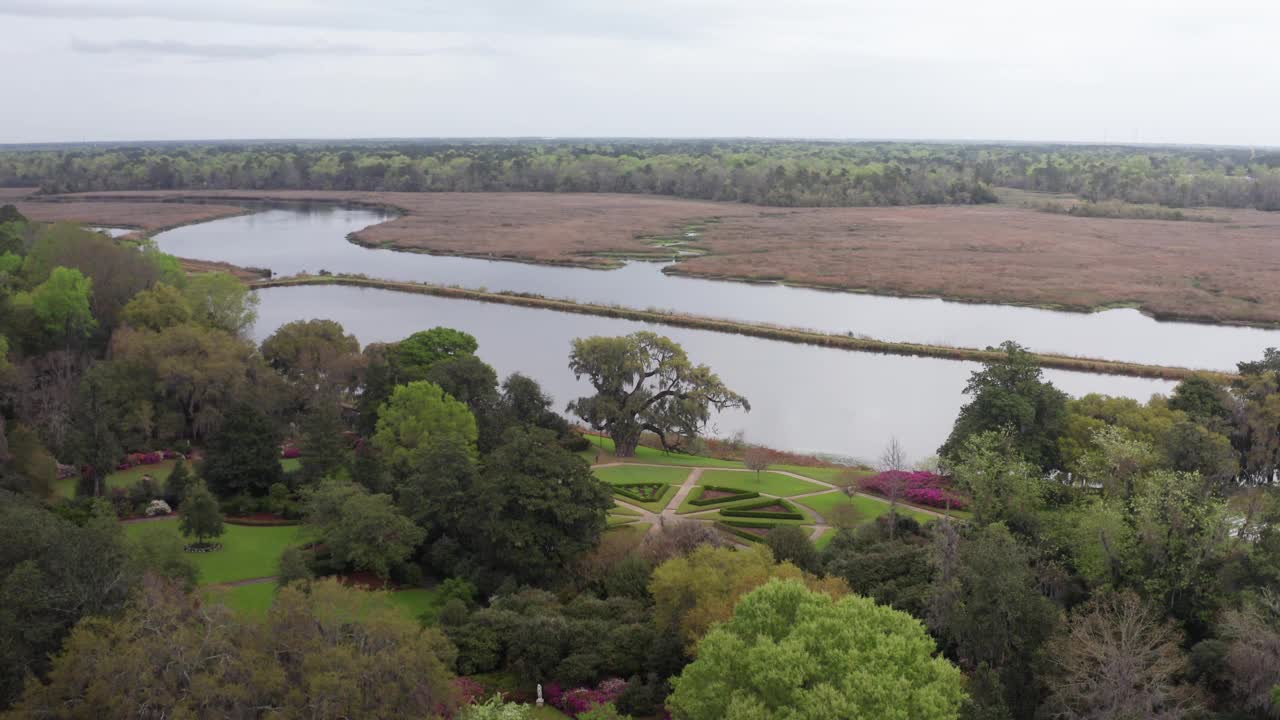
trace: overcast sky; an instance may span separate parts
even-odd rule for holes
[[[0,113],[0,142],[230,138],[509,136],[731,136],[1044,140],[1280,145],[1280,1],[984,0],[305,0],[0,0],[0,57],[6,106]]]

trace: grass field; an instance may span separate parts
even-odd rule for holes
[[[617,466],[594,469],[594,472],[599,479],[610,484],[644,483],[681,484],[688,476],[690,471],[677,468],[637,466]]]
[[[128,470],[115,472],[107,476],[104,487],[108,490],[118,487],[130,487],[137,483],[146,475],[151,475],[161,486],[172,470],[176,460],[166,460],[156,464],[138,466]],[[59,497],[70,498],[75,497],[78,479],[74,476],[57,480],[54,485],[55,492]]]
[[[755,472],[740,472],[721,470],[707,470],[699,479],[698,484],[745,490],[784,497],[823,490],[825,486],[780,474],[769,472],[760,473],[758,480]]]
[[[231,582],[248,579],[273,576],[277,573],[279,558],[286,548],[300,544],[304,541],[304,528],[300,526],[268,527],[236,526],[227,524],[222,537],[218,540],[224,547],[219,551],[207,553],[194,553],[190,556],[200,570],[199,584],[205,585]],[[126,533],[131,537],[141,537],[153,532],[179,534],[177,517],[160,520],[126,524]]]
[[[890,511],[888,502],[861,495],[856,495],[850,498],[839,491],[797,499],[791,502],[803,505],[819,513],[830,523],[833,509],[838,506],[852,504],[856,511],[860,522],[868,522]],[[898,513],[914,518],[922,524],[936,519],[936,517],[901,504],[899,505]]]
[[[130,487],[137,483],[144,476],[149,474],[162,486],[177,460],[165,460],[160,463],[149,465],[143,465],[110,474],[105,480],[105,485],[108,490],[117,487]],[[55,493],[59,496],[66,498],[74,498],[78,481],[75,477],[56,480],[54,486]],[[291,472],[301,468],[299,459],[281,459],[281,465],[285,472]]]
[[[238,612],[258,617],[265,616],[274,601],[277,586],[275,580],[261,583],[231,587],[221,587],[207,588],[201,592],[210,602],[223,604]]]
[[[221,603],[239,612],[258,617],[265,616],[274,601],[277,586],[274,581],[229,587],[213,587],[202,589],[202,594],[211,602]],[[390,592],[386,591],[370,591],[385,599],[390,605],[399,609],[409,618],[416,620],[426,611],[440,609],[439,595],[436,591],[427,589],[411,589]]]

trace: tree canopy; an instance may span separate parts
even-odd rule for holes
[[[417,460],[417,454],[436,438],[455,437],[473,447],[478,435],[476,420],[467,406],[448,395],[438,385],[425,381],[416,381],[395,388],[386,404],[379,410],[377,426],[372,439],[374,445],[383,455],[385,461],[392,470],[403,475],[411,472]]]
[[[597,392],[594,396],[578,398],[568,408],[595,429],[606,431],[614,441],[616,454],[621,457],[633,456],[641,434],[646,431],[656,433],[666,448],[677,447],[679,439],[697,438],[708,422],[712,410],[722,411],[731,408],[750,409],[748,400],[727,388],[707,365],[693,365],[680,345],[669,339],[644,330],[624,337],[593,337],[574,340],[568,366],[578,379],[586,378]]]
[[[954,455],[971,435],[990,430],[1009,430],[1016,448],[1023,457],[1044,469],[1055,469],[1061,466],[1057,444],[1066,418],[1067,395],[1042,378],[1042,373],[1032,354],[1014,342],[1004,342],[997,348],[988,349],[1002,351],[1005,357],[985,363],[981,370],[973,372],[963,392],[972,398],[961,409],[951,434],[938,452],[946,458]]]
[[[962,674],[949,661],[933,656],[937,648],[921,623],[908,615],[852,594],[839,599],[810,590],[797,580],[773,580],[741,598],[730,620],[713,628],[700,643],[698,656],[673,682],[674,691],[667,703],[678,720],[724,720],[880,718],[943,720],[958,718],[964,695]]]

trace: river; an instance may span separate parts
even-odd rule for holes
[[[785,449],[832,453],[867,459],[876,457],[890,437],[896,436],[914,459],[930,455],[946,436],[964,397],[961,391],[976,363],[860,353],[592,316],[362,288],[327,286],[263,289],[254,339],[261,340],[283,324],[296,319],[326,318],[338,321],[364,343],[398,340],[416,331],[440,325],[460,328],[478,337],[481,357],[504,375],[517,370],[537,379],[555,399],[557,411],[588,389],[566,369],[570,341],[575,337],[622,334],[649,328],[679,341],[695,361],[711,365],[728,385],[750,398],[752,413],[726,412],[716,417],[712,433],[723,437],[742,430],[747,440]],[[697,313],[819,328],[858,317],[857,332],[892,339],[921,339],[881,316],[896,313],[902,324],[927,319],[929,311],[975,317],[989,311],[991,327],[971,319],[990,338],[976,343],[954,338],[955,345],[993,344],[1010,336],[1040,350],[1019,325],[1002,334],[996,326],[1007,313],[1029,313],[1073,323],[1112,314],[1078,315],[1017,308],[855,295],[774,286],[708,281],[664,275],[651,263],[633,263],[620,270],[602,271],[413,254],[363,248],[345,241],[346,234],[386,218],[383,213],[362,209],[311,207],[281,208],[179,228],[156,236],[161,249],[179,256],[272,268],[278,275],[325,269],[402,280],[421,280],[497,290],[508,289],[593,301],[677,308]],[[1144,399],[1171,390],[1172,382],[1047,370],[1046,377],[1074,396],[1094,392]],[[1262,332],[1236,328],[1170,324],[1196,331]],[[655,294],[646,302],[626,300],[647,283]],[[799,308],[809,308],[805,323],[785,320]],[[784,296],[797,298],[789,311],[775,307]],[[847,303],[863,306],[868,326]],[[723,296],[752,298],[727,305]],[[701,295],[707,307],[674,304],[694,302]],[[867,328],[896,327],[899,335]],[[831,304],[817,311],[818,299]],[[1158,357],[1157,362],[1185,364]]]
[[[1280,330],[1153,320],[1134,309],[1116,309],[1093,313],[1058,312],[1034,308],[880,296],[766,284],[708,280],[662,273],[663,263],[633,262],[618,270],[595,270],[411,253],[361,247],[345,240],[346,234],[392,217],[383,211],[303,204],[179,228],[157,236],[162,249],[178,256],[272,269],[278,276],[325,270],[402,281],[421,281],[497,291],[515,291],[586,302],[679,311],[692,314],[871,337],[884,340],[983,348],[1011,339],[1036,351],[1132,362],[1232,371],[1238,361],[1259,358],[1266,347],[1280,347]]]

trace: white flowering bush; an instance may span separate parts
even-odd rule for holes
[[[170,514],[173,511],[168,503],[161,499],[155,499],[150,502],[145,511],[146,517],[151,517]]]

